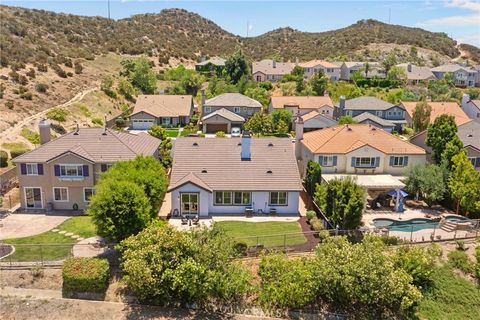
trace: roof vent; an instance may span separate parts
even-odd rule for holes
[[[206,169],[202,169],[201,173],[207,173],[207,170]]]
[[[466,136],[470,138],[474,136],[472,134],[468,134],[468,135]]]
[[[274,146],[272,142],[271,141],[268,145],[268,147],[273,147]]]
[[[273,173],[272,170],[267,170],[266,173],[268,174],[272,174]]]
[[[196,142],[194,142],[193,145],[194,147],[198,147],[198,143]]]
[[[237,146],[241,146],[242,145],[240,141],[237,145]]]
[[[374,125],[371,129],[372,131],[376,131],[376,127]]]

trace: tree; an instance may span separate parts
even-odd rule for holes
[[[435,165],[434,164],[428,165],[418,164],[407,169],[406,190],[416,195],[416,199],[420,194],[430,207],[434,202],[442,200],[447,190],[445,183],[445,177],[446,173],[444,167]]]
[[[122,254],[122,262],[121,267],[125,275],[124,280],[141,301],[147,301],[154,304],[176,306],[194,303],[201,308],[208,304],[234,304],[242,299],[246,292],[250,291],[250,276],[241,264],[231,258],[236,256],[231,239],[226,236],[224,232],[214,225],[210,228],[201,228],[191,232],[184,232],[169,225],[154,223],[138,234],[121,242],[119,248]]]
[[[391,52],[382,62],[382,65],[384,69],[386,74],[388,74],[391,68],[397,64],[397,61],[395,53]]]
[[[422,100],[422,101],[417,102],[416,107],[415,107],[412,115],[413,125],[415,132],[420,132],[426,130],[429,124],[432,108],[427,102],[426,100]]]
[[[303,78],[298,78],[296,81],[296,88],[295,86],[296,93],[297,95],[301,95],[302,92],[305,88],[305,82]]]
[[[320,207],[330,222],[336,226],[343,230],[352,230],[357,228],[361,225],[362,214],[364,206],[364,191],[352,178],[346,178],[342,179],[335,179],[326,184],[322,184],[318,185],[314,196],[314,200]]]
[[[141,90],[145,94],[152,94],[155,92],[157,80],[156,76],[152,69],[152,65],[148,59],[144,57],[138,59],[132,60],[127,60],[122,62],[123,69],[120,74],[127,77],[127,78],[133,86]]]
[[[283,126],[286,126],[286,130],[285,134],[288,131],[292,124],[292,114],[289,110],[285,109],[275,109],[271,114],[271,116],[273,127],[275,131],[279,131],[278,129],[280,122],[283,122]]]
[[[289,126],[285,123],[285,121],[281,119],[277,124],[276,128],[275,126],[275,131],[279,134],[285,135],[288,131],[289,130]]]
[[[458,136],[459,135],[455,135],[446,145],[444,150],[441,156],[441,163],[449,172],[451,169],[453,164],[452,159],[453,157],[461,152],[464,152],[463,149],[464,146],[463,143]]]
[[[370,64],[367,62],[366,62],[363,69],[364,69],[365,78],[368,78],[368,74],[370,70]]]
[[[328,78],[325,75],[323,71],[319,71],[321,72],[316,72],[311,78],[309,82],[310,85],[316,96],[323,96],[327,87],[328,82]]]
[[[341,116],[338,121],[339,126],[340,125],[348,124],[352,124],[359,123],[355,120],[354,120],[352,116],[348,115],[344,116]]]
[[[394,80],[398,82],[402,85],[405,85],[407,82],[408,78],[405,70],[402,68],[398,66],[395,66],[391,67],[387,74],[387,79],[392,80]]]
[[[453,139],[456,134],[458,130],[453,116],[445,114],[443,114],[435,119],[434,123],[429,125],[427,132],[427,137],[425,143],[432,148],[433,153],[432,157],[436,163],[440,163],[442,154],[445,149],[447,143]]]
[[[313,197],[315,193],[317,185],[321,183],[321,165],[318,163],[314,161],[309,160],[307,164],[307,166],[305,178],[305,188],[308,194]]]
[[[236,84],[240,80],[243,75],[248,75],[249,70],[247,61],[243,51],[240,47],[237,47],[235,53],[229,57],[225,62],[225,72],[229,79],[230,79],[231,83]]]
[[[247,96],[260,102],[263,106],[267,106],[269,102],[269,95],[267,90],[263,88],[259,87],[255,87],[257,88],[250,88],[246,89],[245,94]]]
[[[102,181],[112,180],[116,182],[123,181],[127,181],[132,182],[141,187],[147,197],[149,202],[151,219],[156,218],[168,186],[168,179],[165,170],[157,159],[151,156],[137,156],[135,159],[127,161],[121,161],[116,163],[107,171],[102,174],[101,182]]]
[[[480,211],[480,172],[476,171],[464,152],[461,152],[452,157],[452,169],[448,183],[451,195],[456,201],[456,212],[459,214],[461,207],[467,214]]]
[[[108,76],[106,76],[103,80],[101,84],[100,89],[107,95],[113,98],[117,97],[116,96],[115,92],[113,90],[113,86],[114,82],[112,77]]]
[[[133,100],[133,98],[136,94],[135,89],[130,82],[124,79],[123,79],[119,81],[118,88],[119,93],[123,95],[126,99],[131,100]]]
[[[198,91],[200,90],[205,80],[204,76],[201,75],[195,72],[192,73],[182,79],[181,84],[184,88],[186,93],[191,95],[196,96]]]
[[[104,179],[99,183],[88,207],[87,211],[96,227],[99,235],[111,241],[119,241],[137,233],[144,229],[152,219],[150,212],[151,208],[149,201],[141,187],[133,182],[127,181],[118,181],[111,179]]]
[[[159,148],[160,158],[164,167],[167,168],[171,166],[172,161],[171,152],[172,146],[171,139],[168,137],[166,129],[162,127],[159,125],[153,125],[148,132],[151,135],[161,140],[161,142]]]
[[[272,129],[272,120],[270,115],[265,114],[262,112],[256,112],[245,124],[244,128],[247,130],[251,131],[253,133],[258,135],[263,134],[270,133]]]

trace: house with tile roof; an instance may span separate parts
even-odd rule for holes
[[[253,81],[260,82],[268,81],[273,82],[282,80],[283,76],[291,73],[295,65],[294,63],[286,62],[278,62],[274,60],[267,59],[259,61],[252,63],[252,77]]]
[[[349,116],[356,117],[366,112],[384,120],[394,123],[396,131],[401,131],[406,123],[405,116],[405,110],[403,106],[393,104],[377,98],[376,97],[366,96],[359,97],[347,100],[344,96],[341,95],[338,106],[338,116]],[[366,118],[368,116],[362,116]]]
[[[119,132],[106,128],[81,128],[50,141],[50,125],[47,120],[42,120],[39,125],[41,145],[35,149],[17,157],[12,161],[16,164],[19,183],[21,208],[27,210],[82,210],[86,208],[93,193],[101,172],[107,171],[111,165],[118,161],[132,160],[139,155],[159,157],[158,150],[161,140],[144,133],[136,135],[125,132]]]
[[[332,118],[325,115],[316,110],[315,110],[301,116],[301,117],[304,124],[303,128],[303,132],[307,132],[331,127],[337,125],[337,121]]]
[[[468,67],[454,64],[448,64],[446,65],[442,65],[431,69],[432,73],[434,74],[437,79],[444,79],[445,74],[449,73],[453,75],[453,81],[456,86],[475,86],[477,79],[478,75],[478,71],[473,68]]]
[[[307,62],[299,63],[299,66],[304,69],[304,79],[310,79],[314,74],[320,71],[324,71],[323,72],[331,81],[336,81],[340,79],[340,67],[333,63],[323,60],[312,60]]]
[[[388,174],[400,177],[410,165],[426,163],[426,154],[425,150],[374,126],[365,124],[337,125],[326,129],[308,132],[297,138],[298,142],[296,154],[303,172],[306,164],[309,160],[320,163],[322,167],[322,174],[356,174],[367,175]]]
[[[191,95],[140,95],[138,97],[133,111],[129,118],[130,120],[130,128],[133,130],[147,130],[154,125],[161,125],[166,127],[177,126],[182,126],[188,124],[193,113],[193,99]]]
[[[326,96],[272,96],[269,103],[269,113],[277,109],[286,109],[292,112],[293,115],[304,115],[313,111],[318,111],[318,113],[323,115],[327,117],[333,118],[335,108],[334,104],[329,96],[325,95]]]
[[[253,138],[246,130],[240,139],[205,139],[190,137],[182,137],[177,139],[174,146],[174,155],[169,190],[171,194],[171,206],[173,215],[195,215],[203,217],[215,215],[243,215],[249,212],[256,214],[298,215],[299,209],[299,194],[302,189],[302,184],[296,162],[292,142],[287,138]]]
[[[394,131],[395,125],[392,121],[385,120],[373,114],[368,112],[365,112],[353,118],[354,121],[361,124],[367,124],[372,125],[384,130],[390,133]]]
[[[417,84],[421,82],[426,82],[434,80],[436,80],[436,77],[428,67],[424,67],[413,65],[409,63],[402,63],[404,64],[399,64],[396,66],[402,68],[405,72],[407,76],[407,83],[413,85]]]
[[[469,94],[463,94],[462,98],[461,107],[462,109],[469,118],[475,121],[480,122],[480,99],[473,100],[471,99]]]
[[[239,93],[225,93],[205,101],[204,93],[202,96],[202,131],[205,133],[214,133],[221,131],[228,133],[230,133],[232,127],[239,127],[255,113],[262,110],[262,106],[260,102]]]

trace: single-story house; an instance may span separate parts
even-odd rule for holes
[[[388,120],[383,119],[369,112],[365,112],[358,115],[353,118],[357,123],[364,124],[368,124],[373,125],[390,133],[394,131],[395,125],[394,123]]]
[[[130,128],[134,130],[147,130],[154,125],[161,125],[166,127],[177,126],[182,126],[188,124],[193,113],[194,103],[191,95],[140,95],[137,99],[134,109],[130,117]]]
[[[405,72],[407,76],[407,82],[410,84],[416,84],[423,81],[424,82],[429,81],[436,80],[436,77],[428,67],[424,67],[413,65],[409,63],[402,63],[404,64],[399,64],[396,66],[402,68]]]
[[[269,105],[269,113],[276,109],[286,109],[292,112],[293,115],[304,115],[313,111],[317,111],[321,114],[327,117],[333,118],[335,108],[331,98],[327,95],[323,96],[275,96],[271,97]]]
[[[448,101],[440,102],[434,102],[428,101],[427,103],[431,108],[430,119],[430,123],[433,123],[438,116],[445,114],[453,116],[458,126],[470,121],[471,120],[458,104],[459,103],[453,102],[446,102]],[[416,106],[418,102],[409,102],[401,101],[400,106],[404,108],[406,114],[405,117],[407,124],[411,127],[413,127],[413,114]]]
[[[321,130],[314,131],[296,135],[297,147],[297,155],[302,172],[304,172],[306,163],[310,160],[320,163],[322,167],[322,173],[343,174],[380,174],[403,175],[408,166],[427,162],[425,150],[374,126],[363,124],[350,124],[348,125],[340,125]]]
[[[35,149],[17,157],[12,161],[16,164],[20,195],[20,207],[25,210],[83,210],[88,206],[91,197],[95,191],[95,185],[99,181],[101,172],[107,171],[109,167],[118,161],[130,160],[140,155],[159,157],[158,150],[161,141],[145,133],[141,133],[137,135],[125,132],[119,132],[106,128],[79,128],[51,141],[50,124],[44,120],[39,123],[40,139],[41,145]]]
[[[214,133],[218,131],[223,131],[229,134],[232,127],[240,126],[256,112],[262,111],[262,106],[260,102],[239,93],[225,93],[202,102],[202,124],[204,133]],[[215,114],[212,117],[211,114]]]
[[[226,60],[222,58],[218,57],[213,57],[211,58],[203,61],[196,64],[195,66],[195,70],[199,72],[214,72],[218,74],[221,74],[225,66],[225,64]]]
[[[302,119],[304,124],[303,127],[303,132],[307,132],[331,127],[337,125],[337,121],[336,121],[332,118],[325,115],[321,113],[317,110],[314,110],[310,112],[301,116]]]
[[[253,81],[260,82],[269,81],[273,82],[282,80],[283,76],[291,73],[295,65],[294,63],[286,62],[277,62],[274,60],[267,59],[252,63],[252,77]]]
[[[287,138],[276,138],[272,139],[258,138],[252,138],[249,132],[245,131],[240,139],[206,139],[187,137],[182,137],[177,139],[174,146],[174,153],[170,184],[172,215],[194,215],[205,217],[215,215],[242,215],[248,213],[259,214],[298,215],[299,209],[299,194],[302,189],[302,184],[297,167],[291,140]]]

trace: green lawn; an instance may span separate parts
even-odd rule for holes
[[[58,226],[57,229],[63,230],[69,232],[71,232],[84,238],[88,238],[91,237],[96,236],[96,229],[94,224],[93,224],[90,216],[76,216],[71,218],[70,218]]]
[[[45,261],[53,261],[65,259],[71,254],[72,247],[76,242],[75,240],[62,234],[50,231],[48,231],[37,235],[28,237],[5,240],[4,242],[15,245],[15,253],[7,258],[3,261],[39,261],[43,259]],[[96,235],[96,231],[90,216],[76,216],[66,220],[56,228],[67,232],[71,232],[84,238],[92,237]]]
[[[179,133],[179,130],[177,129],[166,129],[167,136],[171,138],[173,137],[177,137]]]
[[[434,281],[432,288],[424,293],[424,298],[420,303],[416,315],[420,319],[452,320],[475,319],[480,319],[480,288],[472,282],[453,273],[447,266],[443,266],[436,269],[433,277]]]
[[[232,237],[239,241],[247,243],[247,245],[252,246],[257,244],[262,244],[268,247],[288,245],[296,245],[306,243],[306,238],[301,234],[291,234],[303,232],[298,222],[254,222],[232,221],[222,221],[216,223],[220,226]]]

